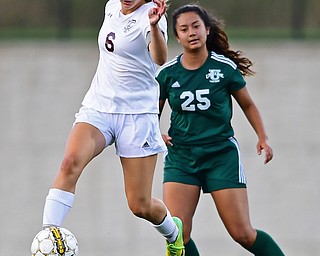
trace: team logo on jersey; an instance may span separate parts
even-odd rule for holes
[[[126,32],[130,31],[131,28],[135,25],[136,21],[135,19],[132,19],[128,21],[128,22],[124,28],[124,33],[128,33]]]
[[[222,74],[220,69],[209,69],[209,73],[206,75],[206,79],[210,79],[209,81],[212,83],[216,83],[220,82],[220,78],[224,78],[224,74],[223,73]]]

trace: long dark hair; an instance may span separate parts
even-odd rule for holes
[[[245,76],[254,75],[255,72],[249,68],[254,64],[247,58],[242,56],[242,51],[235,51],[230,48],[227,35],[222,29],[224,24],[222,20],[218,20],[215,16],[209,14],[205,9],[198,5],[194,4],[189,5],[185,5],[177,9],[172,13],[173,27],[173,31],[176,37],[177,35],[176,24],[179,16],[184,13],[191,12],[197,13],[203,21],[205,25],[210,31],[207,37],[206,45],[208,50],[221,54],[229,58],[235,62],[241,73],[241,74]]]

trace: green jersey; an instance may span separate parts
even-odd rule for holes
[[[230,59],[211,51],[206,61],[201,67],[196,70],[187,70],[181,64],[181,55],[167,63],[157,72],[157,80],[160,86],[160,99],[165,100],[167,98],[171,109],[171,122],[169,131],[173,144],[186,146],[210,144],[224,140],[234,135],[233,129],[231,125],[232,111],[232,105],[231,92],[243,88],[246,84],[236,64]]]

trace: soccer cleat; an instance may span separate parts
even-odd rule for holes
[[[179,233],[177,238],[175,242],[171,243],[167,242],[166,255],[167,256],[185,256],[185,252],[183,240],[183,234],[182,236],[183,228],[182,221],[178,218],[177,217],[173,217],[173,219],[177,226],[179,230]]]

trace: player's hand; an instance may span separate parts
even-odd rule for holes
[[[264,151],[265,157],[264,164],[266,164],[270,161],[272,160],[273,156],[273,151],[271,147],[268,142],[269,141],[259,141],[257,145],[257,151],[260,156],[262,153],[262,151]]]
[[[172,139],[173,138],[168,135],[162,134],[162,138],[166,145],[169,146],[173,146],[173,143],[171,141]]]
[[[153,0],[153,1],[156,5],[156,7],[150,9],[149,11],[149,15],[150,25],[154,26],[157,25],[161,17],[165,14],[166,10],[166,0]]]

